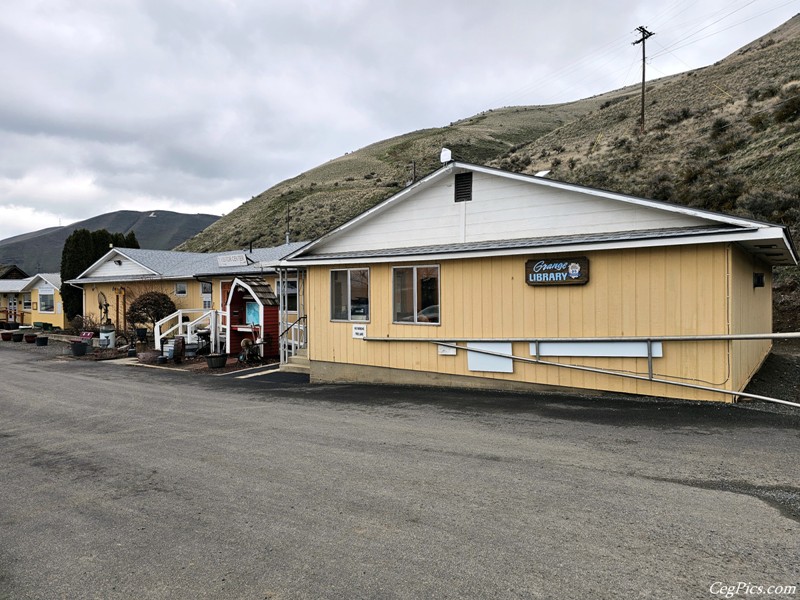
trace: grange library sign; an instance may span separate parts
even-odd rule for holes
[[[589,282],[589,261],[587,257],[577,257],[561,258],[547,257],[530,259],[526,263],[526,283],[531,286],[554,285],[582,285]]]

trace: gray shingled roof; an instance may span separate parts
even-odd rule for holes
[[[705,227],[660,229],[587,234],[504,240],[496,240],[450,244],[330,253],[303,255],[294,260],[299,263],[311,262],[318,260],[371,258],[444,254],[451,254],[481,251],[528,249],[534,251],[538,248],[557,246],[652,239],[658,239],[749,231],[739,227]]]
[[[305,246],[309,242],[301,241],[270,248],[255,248],[251,251],[246,250],[211,253],[201,253],[143,249],[115,248],[116,251],[155,273],[151,276],[125,276],[113,278],[116,281],[136,281],[146,279],[185,279],[197,276],[206,276],[258,274],[273,267],[267,265],[276,264],[283,257]],[[248,266],[221,267],[218,263],[218,257],[243,254],[247,257]],[[70,281],[79,283],[89,283],[108,280],[108,277],[86,277]]]
[[[32,278],[27,278],[25,279],[0,279],[0,293],[20,293],[25,286],[30,282]]]

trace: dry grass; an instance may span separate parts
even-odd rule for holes
[[[403,188],[411,178],[410,162],[415,161],[418,177],[439,168],[439,149],[449,147],[457,159],[528,173],[549,169],[555,179],[784,224],[791,229],[795,239],[800,239],[800,47],[800,16],[714,65],[648,83],[645,133],[639,127],[640,96],[637,86],[562,105],[515,107],[490,110],[440,128],[417,131],[376,143],[336,159],[268,189],[181,246],[184,250],[209,251],[232,249],[249,244],[274,245],[284,241],[287,205],[290,211],[292,239],[314,239]],[[781,298],[799,299],[797,269],[778,271]],[[792,304],[784,300],[776,310]]]

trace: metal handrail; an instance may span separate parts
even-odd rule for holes
[[[307,319],[307,315],[303,315],[305,316],[300,317],[281,332],[278,337],[279,339],[284,337],[286,333],[287,333],[292,329],[301,321],[306,321]]]

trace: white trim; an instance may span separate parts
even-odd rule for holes
[[[531,254],[551,254],[567,252],[583,252],[638,248],[752,241],[775,240],[775,236],[770,234],[771,229],[761,229],[755,232],[723,234],[704,236],[690,236],[607,242],[599,242],[536,247],[536,246],[493,250],[489,249],[445,253],[392,255],[375,257],[359,257],[355,256],[314,260],[312,256],[301,262],[293,262],[286,266],[322,266],[344,264],[413,263],[478,258],[490,256],[515,256]],[[787,255],[797,261],[787,243]],[[762,257],[765,262],[769,262],[766,257]],[[760,254],[753,253],[757,258]]]
[[[740,227],[771,230],[778,229],[775,225],[677,205],[625,195],[608,191],[585,187],[526,174],[522,174],[461,162],[453,162],[446,165],[315,240],[280,260],[280,266],[289,266],[309,263],[296,263],[295,260],[302,257],[321,244],[330,239],[339,236],[349,229],[428,187],[438,180],[458,170],[466,170],[528,183],[565,190],[625,203]],[[786,244],[790,254],[797,264],[797,258],[787,239]],[[786,239],[781,227],[781,238]],[[310,264],[325,264],[320,261]]]
[[[89,273],[108,261],[113,255],[121,256],[156,276],[160,276],[160,273],[159,273],[127,255],[118,248],[112,248],[104,255],[89,267],[77,277],[70,281],[75,281],[84,278]],[[103,279],[106,281],[115,281],[112,279]]]

